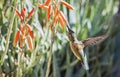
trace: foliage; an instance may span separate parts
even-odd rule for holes
[[[42,9],[45,8],[49,9],[48,8],[47,6],[37,5],[47,3],[44,5],[49,5],[50,2],[45,2],[45,0],[1,0],[0,3],[0,77],[8,76],[9,77],[42,77],[46,76],[47,66],[51,64],[51,66],[49,66],[49,77],[101,77],[99,76],[106,77],[111,76],[111,73],[115,72],[116,68],[119,64],[119,60],[116,60],[116,64],[113,63],[114,61],[115,42],[115,38],[114,38],[120,30],[119,29],[119,20],[114,17],[117,13],[118,6],[119,2],[118,0],[66,0],[61,2],[62,5],[58,6],[62,19],[59,24],[54,23],[53,25],[53,21],[56,16],[52,18],[50,17],[50,13],[47,12],[50,12]],[[90,70],[89,71],[85,71],[81,66],[80,62],[76,58],[71,51],[69,46],[69,42],[67,37],[66,26],[65,27],[66,20],[68,20],[72,29],[76,34],[77,38],[80,40],[86,39],[86,38],[100,35],[105,34],[112,35],[109,38],[97,44],[97,45],[86,48],[85,49],[85,53],[87,53],[87,58],[88,56]],[[17,43],[14,43],[18,45],[14,45],[13,43],[15,40],[16,32],[22,28],[20,28],[21,20],[21,16],[17,13],[16,15],[16,9],[18,10],[17,12],[22,13],[20,12],[23,7],[24,5],[27,9],[26,13],[31,16],[27,17],[30,19],[25,20],[24,24],[29,24],[30,28],[30,32],[33,31],[33,33],[30,33],[29,38],[29,42],[25,41],[26,45],[25,44],[24,50],[21,51],[21,46],[20,48],[19,43],[18,41],[21,40],[17,38]],[[48,65],[49,61],[50,55],[52,52],[51,59],[51,63],[49,64]],[[34,13],[30,15],[31,10],[34,8]],[[34,37],[35,38],[31,39],[33,35],[34,33]],[[56,0],[51,0],[52,3]],[[68,9],[73,9],[74,6],[74,10],[70,10]],[[112,67],[113,68],[115,69],[111,71]],[[70,4],[66,4],[65,1],[68,3]],[[61,14],[64,13],[64,16]],[[33,45],[32,47],[29,45]],[[56,10],[52,11],[55,12]],[[27,35],[26,38],[28,38]],[[65,7],[67,6],[68,8]],[[115,22],[118,21],[117,23]],[[52,23],[52,28],[51,26]],[[33,43],[28,43],[31,42]],[[28,52],[31,51],[33,52]]]

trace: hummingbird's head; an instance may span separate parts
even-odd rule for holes
[[[67,35],[69,39],[69,41],[74,42],[75,41],[74,38],[74,33],[67,25],[67,30],[68,34]]]

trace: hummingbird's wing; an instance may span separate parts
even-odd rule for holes
[[[101,36],[90,38],[87,39],[82,41],[82,42],[84,45],[84,47],[94,44],[100,41],[101,40],[105,39],[107,36],[108,35],[101,35]]]

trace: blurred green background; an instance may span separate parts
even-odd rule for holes
[[[119,34],[120,28],[120,3],[119,5],[120,0],[64,0],[67,2],[71,4],[75,9],[76,10],[69,10],[65,7],[61,5],[61,9],[64,13],[69,22],[71,27],[73,31],[75,31],[76,35],[79,40],[83,40],[89,37],[100,36],[98,35],[108,34],[111,36],[96,45],[90,46],[86,48],[85,49],[85,53],[87,53],[87,55],[89,63],[90,70],[86,71],[82,68],[80,63],[70,50],[69,42],[66,34],[66,30],[62,30],[61,27],[58,26],[54,41],[53,47],[53,51],[52,62],[49,77],[120,77],[120,59],[119,61],[120,55],[120,32]],[[28,22],[31,26],[35,35],[35,37],[33,41],[34,45],[34,49],[31,54],[26,46],[26,48],[23,56],[21,56],[23,60],[20,64],[20,69],[19,73],[21,74],[21,77],[45,77],[50,47],[50,35],[51,31],[49,30],[49,26],[46,21],[46,11],[43,10],[35,6],[35,3],[43,3],[46,1],[44,0],[0,0],[0,61],[0,77],[16,77],[17,71],[19,64],[17,63],[19,59],[19,47],[13,47],[13,42],[15,34],[19,26],[20,21],[19,20],[15,13],[14,9],[11,7],[15,7],[19,10],[25,5],[29,12],[32,8],[36,8],[34,14],[30,19]],[[3,55],[5,55],[4,60],[3,59]],[[7,51],[7,53],[4,52]]]

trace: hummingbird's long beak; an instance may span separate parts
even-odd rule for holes
[[[68,23],[67,24],[67,29],[68,33],[73,34],[71,33],[75,33],[74,32],[70,27]]]

